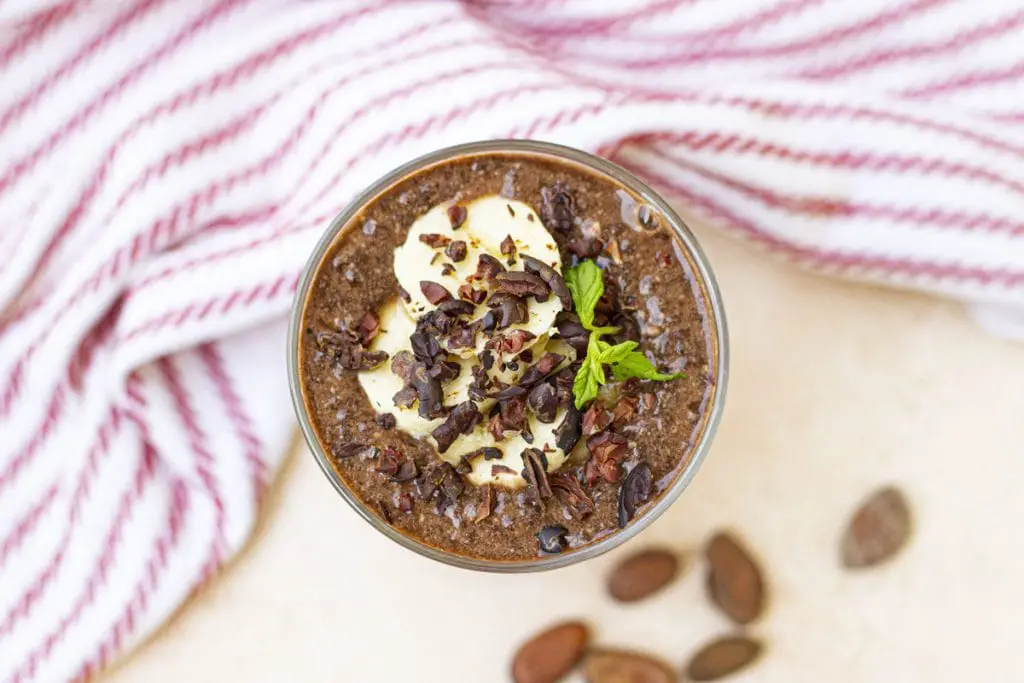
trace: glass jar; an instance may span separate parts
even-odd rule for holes
[[[505,573],[542,571],[571,565],[597,556],[622,544],[650,525],[673,503],[692,480],[708,452],[723,410],[728,378],[728,336],[720,292],[706,257],[691,231],[666,201],[631,173],[608,161],[579,150],[545,142],[517,140],[496,140],[452,146],[420,157],[390,172],[359,195],[334,219],[312,252],[300,279],[291,315],[288,343],[288,369],[290,389],[294,407],[304,438],[321,469],[344,500],[375,529],[401,545],[419,554],[447,564],[468,569]],[[707,317],[706,329],[711,383],[708,404],[695,429],[688,458],[666,490],[626,527],[578,549],[527,560],[504,561],[473,558],[431,546],[403,533],[380,518],[349,488],[334,467],[316,433],[301,385],[300,372],[300,350],[303,314],[314,277],[329,250],[344,228],[373,199],[407,176],[452,159],[494,154],[552,159],[563,164],[580,166],[591,173],[608,178],[629,190],[663,219],[675,233],[696,282],[695,294],[703,300]]]

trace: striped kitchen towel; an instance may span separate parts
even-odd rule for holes
[[[303,261],[332,216],[365,185],[404,160],[448,144],[495,137],[540,137],[599,152],[635,170],[713,224],[799,266],[942,295],[968,303],[983,323],[1008,335],[1024,332],[1024,6],[1011,0],[615,0],[466,0],[7,0],[0,13],[0,682],[86,679],[153,630],[241,546],[290,437],[292,420],[284,375],[284,321]]]

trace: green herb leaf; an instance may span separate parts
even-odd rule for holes
[[[599,389],[606,381],[603,365],[600,360],[601,353],[598,348],[599,342],[598,335],[592,334],[588,343],[588,351],[581,366],[574,379],[573,389],[575,406],[579,410],[597,396]]]
[[[601,336],[618,332],[618,327],[593,327],[595,308],[604,291],[602,270],[592,260],[584,260],[564,273],[564,279],[572,297],[575,309],[582,325],[591,332],[586,355],[574,379],[573,388],[575,408],[581,409],[598,395],[599,387],[607,382],[604,366],[609,364],[617,381],[634,377],[660,381],[665,381],[685,376],[681,373],[663,374],[639,351],[637,342],[628,341],[615,345],[602,341]]]
[[[598,343],[601,348],[600,359],[602,363],[611,365],[621,361],[637,348],[638,344],[634,341],[627,341],[617,345],[612,346],[600,341]]]
[[[640,352],[632,350],[619,360],[611,364],[612,371],[616,379],[621,381],[631,378],[636,378],[660,381],[668,381],[685,376],[684,373],[665,374],[658,371],[651,361]]]
[[[583,326],[589,330],[593,327],[594,310],[604,291],[602,271],[593,260],[583,260],[575,266],[566,270],[563,276],[565,283],[571,294],[577,314]]]

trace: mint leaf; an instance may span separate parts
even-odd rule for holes
[[[575,407],[579,410],[598,395],[599,386],[604,384],[606,380],[603,366],[600,361],[600,352],[597,348],[598,340],[596,335],[591,335],[587,354],[574,379],[573,388]]]
[[[577,410],[581,410],[587,403],[596,398],[599,388],[597,377],[592,371],[592,363],[585,361],[578,371],[574,379],[573,388],[575,406]]]
[[[612,346],[600,341],[597,343],[601,348],[600,361],[604,364],[612,365],[621,361],[637,348],[638,344],[634,341],[627,341],[617,345]]]
[[[591,260],[583,260],[575,266],[566,270],[563,276],[565,283],[571,294],[577,314],[583,326],[588,330],[592,329],[595,308],[604,291],[602,270]]]
[[[595,308],[604,291],[602,270],[592,260],[584,260],[564,272],[564,281],[571,294],[576,312],[582,325],[591,332],[586,355],[574,379],[573,388],[575,408],[580,409],[599,395],[599,387],[607,382],[604,366],[609,365],[617,381],[635,377],[659,381],[666,381],[685,376],[681,373],[663,374],[638,350],[638,342],[628,341],[615,345],[602,341],[601,336],[618,332],[618,327],[593,327]]]
[[[668,381],[685,376],[685,373],[661,374],[649,359],[640,352],[631,350],[619,360],[611,364],[612,372],[617,380],[623,380],[636,377],[636,378],[660,381]]]
[[[601,359],[601,345],[607,346],[607,344],[600,341],[598,333],[592,333],[588,341],[588,348],[585,362],[590,362],[592,365],[592,372],[598,380],[599,384],[603,385],[606,381],[605,373]]]

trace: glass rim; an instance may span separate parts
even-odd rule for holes
[[[460,568],[496,573],[518,573],[542,571],[569,566],[601,555],[628,541],[649,526],[671,506],[693,479],[707,455],[721,419],[727,390],[729,363],[728,331],[720,290],[707,258],[687,224],[658,193],[630,172],[611,162],[587,152],[554,143],[523,140],[491,140],[449,146],[416,158],[389,172],[358,195],[334,218],[318,241],[303,269],[292,305],[288,335],[288,380],[293,406],[305,441],[322,471],[343,499],[372,527],[400,545],[424,557]],[[699,437],[694,442],[690,458],[667,490],[640,516],[627,526],[579,549],[566,553],[546,555],[527,560],[494,560],[471,557],[437,548],[404,533],[378,517],[345,483],[333,466],[318,437],[307,409],[299,372],[302,321],[311,284],[326,254],[346,224],[370,201],[407,176],[456,157],[475,156],[501,153],[551,157],[576,164],[608,177],[627,188],[660,212],[684,247],[687,257],[699,280],[698,285],[705,297],[709,317],[708,326],[717,360],[709,359],[709,369],[713,374],[714,390]]]

